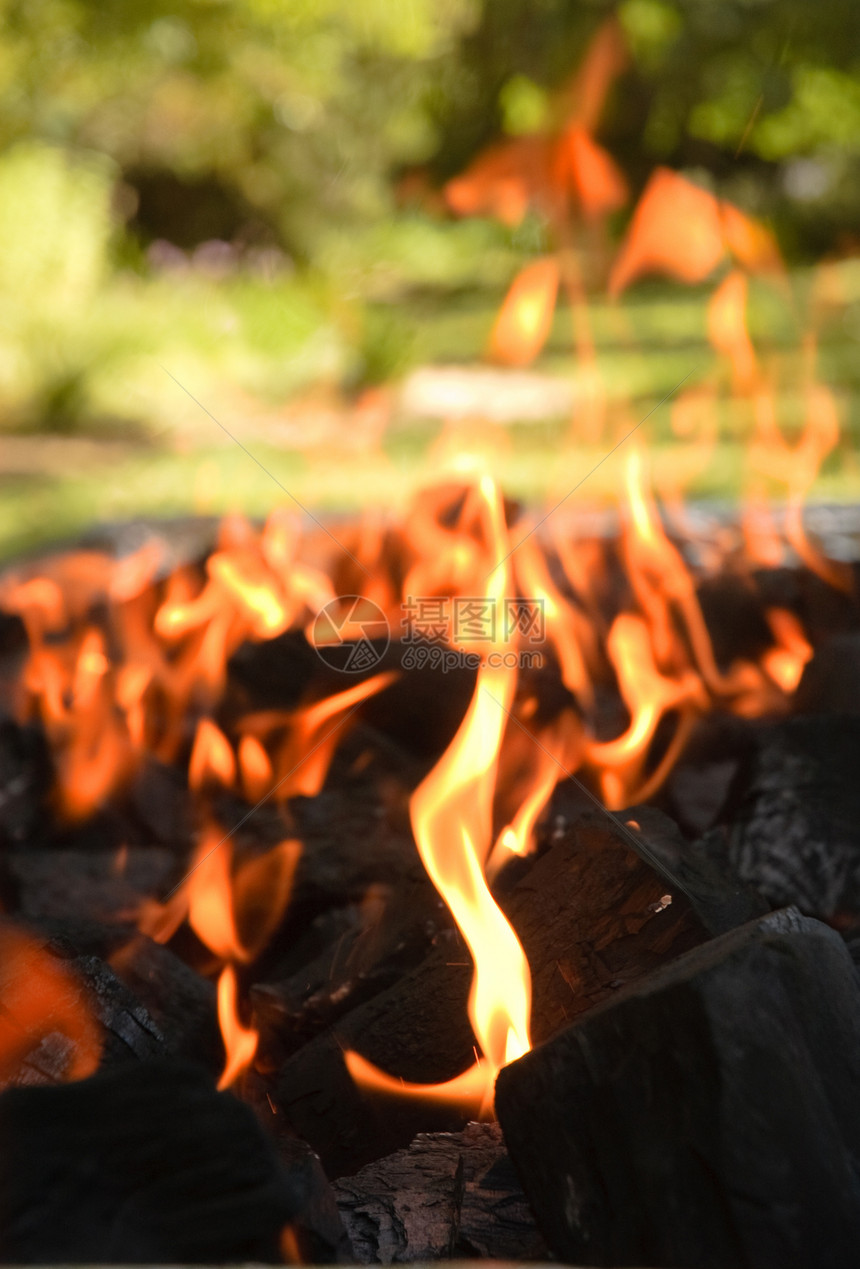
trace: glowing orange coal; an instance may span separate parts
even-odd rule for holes
[[[53,1077],[59,1074],[68,1081],[86,1078],[98,1069],[102,1046],[101,1032],[83,988],[72,973],[33,936],[6,923],[0,931],[0,958],[3,986],[3,1006],[0,1010],[0,1087],[19,1082],[39,1082],[40,1053],[43,1049]]]

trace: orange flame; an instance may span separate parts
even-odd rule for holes
[[[803,520],[806,497],[818,476],[823,461],[839,441],[840,430],[837,406],[832,393],[821,384],[811,383],[806,390],[806,422],[800,438],[794,447],[785,440],[776,420],[773,392],[764,387],[755,395],[756,430],[750,449],[750,465],[760,473],[785,486],[787,498],[785,536],[806,566],[833,587],[851,593],[853,589],[853,573],[848,566],[826,558],[818,547],[809,539]]]
[[[201,789],[208,778],[212,778],[224,787],[229,787],[234,783],[236,775],[236,764],[233,751],[227,738],[211,720],[204,718],[199,721],[189,762],[188,775],[189,788],[197,790]]]
[[[489,339],[488,352],[492,359],[510,366],[527,366],[537,357],[549,336],[555,306],[560,274],[558,260],[554,257],[546,257],[529,264],[516,277],[509,290],[498,315]]]
[[[51,1069],[59,1074],[58,1053],[64,1066],[61,1077],[70,1081],[86,1078],[97,1070],[101,1055],[102,1041],[99,1027],[89,1008],[82,988],[71,972],[52,956],[29,934],[6,925],[0,932],[0,959],[3,969],[3,1006],[0,1010],[0,1087],[23,1080],[29,1084],[38,1080],[38,1050],[43,1043],[50,1047]],[[34,1065],[23,1069],[29,1057],[33,1057]]]
[[[738,270],[732,270],[714,292],[709,302],[707,316],[709,340],[715,349],[725,355],[730,361],[735,389],[740,392],[749,391],[754,385],[756,377],[756,359],[752,343],[747,329],[746,315],[748,284],[746,276]]]
[[[774,239],[765,228],[733,206],[669,169],[660,167],[651,176],[636,207],[626,236],[613,266],[610,278],[610,294],[617,297],[637,277],[650,272],[664,273],[689,283],[701,282],[709,276],[728,250],[750,271],[774,271],[782,265]]]
[[[425,1095],[443,1100],[468,1101],[485,1114],[489,1108],[496,1071],[529,1049],[530,974],[521,944],[487,888],[483,866],[492,845],[492,803],[501,744],[515,686],[516,670],[495,667],[489,657],[481,663],[471,704],[448,750],[414,793],[409,808],[418,849],[429,876],[448,905],[474,960],[475,970],[469,1004],[469,1016],[485,1060],[452,1082],[420,1090]],[[485,477],[479,488],[486,526],[488,576],[486,598],[500,606],[508,590],[509,572],[506,562],[496,566],[495,559],[505,559],[507,537],[502,502],[493,483]],[[372,1070],[356,1054],[346,1054],[348,1068],[356,1079],[399,1095],[417,1093],[419,1088]],[[506,646],[499,638],[491,644],[495,652]]]
[[[223,970],[219,978],[217,993],[218,1019],[227,1055],[227,1059],[224,1070],[218,1082],[218,1089],[223,1090],[233,1085],[243,1072],[249,1068],[256,1054],[259,1038],[257,1031],[243,1025],[239,1017],[237,980],[234,968],[228,965]]]

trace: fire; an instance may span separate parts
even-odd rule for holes
[[[100,1029],[73,974],[31,935],[6,924],[0,931],[0,955],[4,975],[3,1007],[0,1011],[0,1088],[20,1081],[30,1083],[38,1079],[38,1052],[43,1044],[48,1051],[51,1068],[57,1070],[60,1058],[63,1078],[70,1081],[83,1079],[97,1071],[102,1047]],[[34,1066],[25,1066],[29,1057],[34,1057]]]
[[[774,240],[767,229],[732,205],[670,170],[660,167],[652,174],[638,203],[625,240],[614,263],[609,284],[610,294],[617,296],[640,275],[653,272],[664,273],[689,283],[705,281],[728,252],[750,271],[775,273],[781,269],[781,259]]]
[[[262,802],[318,797],[358,710],[394,683],[403,612],[420,600],[434,614],[426,641],[476,672],[469,704],[446,751],[410,795],[410,820],[419,855],[469,950],[474,970],[468,1006],[477,1062],[455,1079],[429,1086],[410,1084],[348,1052],[347,1069],[368,1089],[453,1103],[473,1114],[490,1114],[497,1071],[530,1049],[531,974],[517,935],[494,899],[490,884],[511,859],[531,852],[557,782],[575,775],[613,811],[654,796],[683,752],[698,721],[711,710],[755,717],[785,711],[813,652],[808,630],[789,607],[760,604],[773,640],[756,659],[717,657],[699,599],[699,578],[726,568],[754,589],[758,566],[777,567],[790,551],[829,586],[850,592],[852,572],[827,556],[803,524],[806,499],[840,436],[839,402],[817,378],[813,340],[789,372],[804,414],[794,434],[778,408],[779,360],[761,353],[747,319],[751,286],[788,288],[778,247],[768,228],[677,172],[659,167],[647,182],[608,275],[608,294],[617,299],[636,279],[654,271],[686,283],[711,283],[706,332],[715,357],[668,405],[675,442],[658,487],[666,517],[650,485],[638,426],[601,376],[581,261],[601,242],[601,221],[627,201],[627,182],[595,135],[607,94],[628,60],[619,25],[612,19],[598,31],[576,76],[557,95],[547,131],[494,145],[444,189],[448,207],[459,215],[489,214],[516,226],[530,210],[543,217],[551,247],[514,277],[491,331],[487,356],[506,366],[528,367],[549,339],[560,290],[572,308],[579,397],[573,440],[595,442],[614,428],[621,532],[617,544],[564,531],[555,520],[511,516],[486,470],[504,442],[498,426],[469,419],[447,425],[431,454],[445,481],[417,493],[403,520],[391,524],[381,513],[344,528],[342,544],[278,509],[261,525],[226,516],[208,558],[164,570],[164,551],[152,544],[121,560],[95,551],[72,551],[0,577],[0,605],[22,619],[29,647],[10,697],[19,722],[40,724],[53,757],[55,808],[65,821],[80,822],[110,806],[151,762],[175,764],[184,772],[196,832],[185,878],[164,901],[147,900],[136,915],[141,932],[161,941],[181,936],[214,980],[226,1058],[220,1087],[234,1086],[255,1061],[259,1038],[242,991],[287,912],[302,846],[292,838],[254,849],[238,830]],[[72,1043],[67,1078],[81,1078],[99,1063],[99,1032],[65,975],[34,941],[6,932],[1,951],[27,964],[35,989],[9,998],[0,1025],[0,1077],[13,1080],[31,1047],[55,1027]],[[688,488],[713,462],[725,403],[750,424],[741,544],[715,536],[692,569],[677,534]],[[288,702],[247,703],[233,675],[244,646],[283,637],[322,658]],[[545,679],[520,672],[534,639],[498,616],[526,603],[538,605],[546,626],[537,642],[549,661]],[[491,633],[452,626],[443,609],[457,601],[495,613]],[[367,394],[359,411],[377,439],[388,417],[387,397]],[[324,654],[346,644],[355,657],[340,684]],[[220,825],[224,806],[245,799],[234,829]],[[580,479],[559,456],[566,500]],[[622,312],[612,307],[619,340],[629,340]],[[767,501],[774,491],[785,507],[781,524]]]
[[[447,904],[474,960],[475,969],[468,1012],[484,1060],[454,1081],[420,1091],[440,1100],[469,1101],[484,1112],[489,1109],[496,1072],[529,1049],[530,974],[520,942],[490,893],[483,870],[492,845],[492,805],[501,746],[516,683],[515,669],[494,667],[487,656],[479,667],[472,702],[455,736],[442,758],[413,794],[409,808],[416,842],[427,872]],[[486,529],[487,600],[501,606],[510,586],[504,510],[496,487],[485,477],[479,488]],[[368,1065],[354,1054],[346,1054],[347,1064],[355,1079],[398,1094],[415,1094],[416,1088],[368,1069]],[[504,650],[506,641],[494,638],[491,651]]]
[[[211,826],[203,836],[179,902],[187,911],[187,922],[204,945],[224,964],[219,977],[217,995],[219,1023],[228,1059],[218,1087],[231,1086],[253,1061],[258,1043],[257,1031],[243,1024],[239,1015],[237,965],[251,963],[265,947],[287,907],[301,848],[299,842],[287,839],[260,856],[249,858],[234,867],[232,841]]]
[[[531,363],[543,347],[550,332],[559,281],[559,263],[551,257],[533,262],[521,271],[514,281],[501,308],[490,337],[489,352],[491,359],[512,366],[525,366]]]
[[[226,1065],[218,1083],[219,1091],[230,1087],[251,1064],[256,1054],[259,1038],[257,1030],[243,1025],[239,1018],[238,1003],[238,989],[235,969],[228,965],[221,973],[218,983],[217,996],[218,1018],[227,1054]]]

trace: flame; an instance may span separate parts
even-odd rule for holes
[[[39,942],[24,931],[5,925],[0,932],[0,957],[3,967],[3,1006],[0,1012],[0,1087],[21,1081],[31,1083],[38,1079],[38,1052],[42,1044],[48,1046],[51,1070],[69,1081],[84,1079],[98,1069],[102,1046],[100,1029],[87,1004],[84,991],[69,969],[43,949]],[[35,1066],[26,1065],[31,1056]]]
[[[446,184],[444,191],[446,201],[451,210],[461,216],[490,215],[513,229],[521,223],[531,202],[540,198],[545,187],[550,151],[548,141],[542,137],[523,137],[487,148],[463,173]]]
[[[230,1087],[251,1064],[256,1054],[259,1038],[257,1030],[244,1026],[240,1020],[238,1009],[238,990],[235,969],[231,966],[226,966],[219,977],[217,993],[218,1019],[227,1055],[225,1067],[217,1086],[220,1091]]]
[[[236,776],[236,763],[232,749],[226,737],[211,720],[204,718],[199,721],[189,762],[188,773],[189,788],[201,789],[208,778],[212,778],[224,787],[229,787],[234,783]]]
[[[785,693],[791,694],[798,685],[805,665],[811,658],[813,650],[797,618],[786,609],[772,608],[767,611],[767,619],[776,640],[776,646],[766,652],[762,659],[765,670]]]
[[[731,364],[736,391],[743,392],[751,390],[755,384],[757,367],[753,346],[746,326],[746,315],[748,284],[746,276],[738,270],[732,270],[714,292],[709,302],[707,318],[709,340],[715,349],[727,356]]]
[[[502,448],[499,428],[472,418],[449,423],[431,453],[446,482],[416,495],[408,516],[394,524],[382,513],[341,529],[343,546],[279,509],[259,528],[240,516],[225,517],[207,559],[165,571],[163,547],[153,543],[120,560],[98,551],[69,552],[0,576],[2,608],[20,614],[30,646],[10,695],[16,719],[41,724],[55,767],[54,806],[70,821],[93,815],[150,760],[187,765],[188,796],[201,831],[187,879],[164,903],[148,899],[138,913],[139,930],[165,942],[186,922],[198,940],[185,940],[215,979],[226,1060],[220,1086],[233,1085],[255,1059],[258,1037],[241,995],[246,973],[275,934],[289,901],[301,847],[291,839],[258,853],[214,824],[215,807],[242,796],[250,803],[319,795],[356,708],[395,681],[389,669],[321,697],[322,668],[297,707],[243,710],[241,691],[227,688],[229,662],[242,645],[290,634],[321,646],[320,615],[339,596],[353,607],[350,624],[332,626],[331,640],[365,640],[366,615],[382,612],[395,640],[407,602],[436,602],[440,616],[428,639],[479,659],[473,696],[451,745],[410,798],[413,833],[428,874],[453,915],[475,965],[468,1011],[477,1044],[475,1065],[454,1079],[432,1086],[412,1085],[346,1053],[347,1068],[367,1088],[452,1103],[475,1115],[490,1113],[495,1073],[529,1048],[530,976],[519,940],[493,899],[488,883],[513,856],[528,854],[559,777],[581,771],[612,809],[650,797],[666,778],[700,716],[713,709],[754,717],[786,710],[813,650],[807,631],[791,611],[766,607],[773,642],[757,660],[717,661],[696,591],[699,577],[729,567],[755,588],[757,567],[782,564],[787,546],[828,585],[851,591],[852,571],[826,555],[804,528],[804,503],[823,464],[840,439],[838,402],[815,377],[812,339],[797,362],[805,416],[791,440],[776,412],[778,357],[760,357],[747,324],[749,277],[763,274],[787,292],[781,255],[769,230],[734,206],[663,167],[647,182],[610,275],[613,296],[650,271],[697,283],[717,275],[707,312],[708,340],[732,372],[729,388],[721,366],[681,392],[670,408],[675,444],[656,488],[671,514],[665,523],[647,481],[642,449],[627,444],[619,545],[519,522],[514,543],[499,492],[484,472]],[[601,246],[601,221],[627,199],[626,181],[594,134],[609,89],[628,57],[615,19],[601,26],[576,77],[557,94],[550,131],[492,146],[444,190],[449,207],[460,215],[487,214],[517,225],[531,208],[544,217],[553,250],[517,274],[496,317],[487,353],[505,366],[528,366],[547,344],[561,284],[572,310],[580,406],[570,431],[575,444],[634,430],[600,374],[585,281],[601,271],[585,253]],[[742,547],[729,530],[688,543],[698,551],[695,576],[673,534],[685,522],[684,493],[715,458],[720,408],[727,399],[734,417],[753,420]],[[515,665],[533,641],[521,627],[484,637],[458,632],[442,609],[453,602],[524,603],[542,604],[551,659],[547,697]],[[82,1028],[69,1068],[73,1078],[99,1058],[86,1022],[67,1017],[53,963],[33,952],[34,982],[49,982],[44,1010],[39,992],[0,1027],[0,1070],[14,1071],[45,1016]],[[391,410],[391,393],[368,391],[355,407],[353,457],[375,462]],[[607,733],[599,703],[613,690],[625,715],[615,734]],[[632,337],[620,309],[609,314],[620,343]],[[783,524],[767,504],[774,487],[786,503]]]
[[[805,565],[830,585],[847,593],[853,592],[853,573],[848,566],[826,558],[808,536],[802,519],[806,497],[818,476],[822,463],[838,442],[840,433],[838,410],[832,393],[823,385],[813,382],[806,387],[806,420],[802,434],[794,447],[787,442],[777,423],[774,395],[767,386],[762,386],[754,401],[756,429],[750,449],[750,464],[753,469],[785,487],[787,499],[785,526],[785,536]]]
[[[557,783],[580,765],[582,746],[581,727],[571,711],[564,710],[557,721],[538,737],[527,736],[530,769],[515,814],[499,835],[485,868],[488,879],[492,880],[513,855],[524,856],[532,851],[535,825],[547,805]]]
[[[775,272],[781,268],[781,260],[774,239],[764,227],[732,205],[667,168],[659,167],[652,173],[637,205],[626,236],[612,268],[609,286],[610,294],[617,297],[637,277],[650,272],[665,273],[687,283],[702,282],[709,276],[728,252],[750,271]]]
[[[581,66],[576,74],[568,91],[571,113],[582,127],[590,131],[596,128],[603,110],[606,97],[613,82],[629,63],[629,53],[622,28],[616,17],[612,16],[605,20],[598,28],[587,49]]]
[[[488,657],[481,663],[471,703],[451,745],[411,798],[410,811],[416,842],[427,873],[445,900],[472,955],[475,967],[468,1014],[485,1060],[455,1080],[421,1091],[436,1099],[471,1102],[475,1108],[487,1113],[497,1070],[529,1049],[530,974],[523,950],[513,930],[489,893],[483,868],[492,844],[492,803],[501,744],[515,688],[516,670],[494,667]],[[509,590],[509,570],[505,559],[507,538],[502,500],[489,477],[481,480],[479,489],[488,540],[486,598],[500,605]],[[370,1069],[357,1055],[349,1054],[346,1063],[355,1077],[379,1089],[403,1093],[403,1082]],[[493,651],[504,649],[503,640],[495,639]]]
[[[559,283],[559,265],[556,257],[546,257],[533,262],[522,270],[511,285],[494,325],[490,338],[488,351],[492,359],[510,366],[527,366],[537,357],[549,336]]]
[[[544,213],[559,229],[559,217],[576,207],[589,219],[596,220],[623,205],[627,197],[627,184],[613,159],[593,138],[609,87],[628,62],[628,55],[620,24],[612,17],[599,27],[572,82],[560,92],[556,113],[563,122],[556,131],[515,138],[486,148],[461,175],[446,183],[444,195],[449,208],[460,216],[491,215],[513,229],[520,224],[531,206]]]
[[[599,219],[623,206],[628,198],[627,184],[617,165],[608,152],[593,139],[586,128],[575,122],[563,132],[554,149],[552,173],[552,183],[558,190],[568,190],[588,219]]]

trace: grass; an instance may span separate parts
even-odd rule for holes
[[[393,416],[378,445],[338,394],[335,385],[361,378],[362,362],[383,379],[414,365],[479,362],[502,291],[495,286],[475,292],[424,291],[365,308],[321,284],[288,278],[274,283],[240,275],[218,282],[190,274],[113,281],[93,305],[52,325],[44,315],[20,335],[28,370],[17,378],[19,400],[7,414],[25,436],[7,437],[0,459],[0,559],[76,533],[94,521],[236,509],[258,516],[287,499],[273,479],[222,433],[205,411],[211,411],[303,505],[321,512],[398,506],[417,485],[439,473],[442,424]],[[706,291],[664,284],[638,287],[620,307],[596,301],[589,314],[613,421],[599,439],[577,434],[577,417],[463,430],[463,444],[482,450],[491,470],[512,496],[537,504],[556,501],[597,465],[621,434],[658,406],[639,432],[658,474],[676,461],[669,406],[656,404],[683,379],[727,381],[706,341]],[[818,300],[821,332],[819,374],[838,394],[843,416],[843,444],[827,461],[813,495],[820,500],[858,500],[860,477],[853,455],[860,429],[860,265],[851,262],[838,268],[825,301]],[[781,419],[790,428],[798,415],[799,343],[814,277],[807,271],[792,276],[793,305],[762,284],[752,286],[751,326],[764,363],[779,375]],[[723,396],[719,442],[689,484],[695,497],[735,498],[743,484],[749,411]],[[570,314],[562,306],[536,371],[582,381],[571,351]],[[623,450],[589,476],[588,495],[611,494],[621,480]],[[204,410],[178,387],[171,374],[199,398]]]

